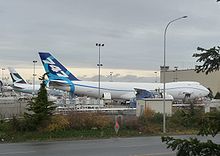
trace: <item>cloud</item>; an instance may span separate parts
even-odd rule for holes
[[[163,63],[163,35],[166,24],[173,19],[188,14],[188,18],[171,24],[167,32],[167,64],[172,67],[177,66],[180,68],[191,68],[195,66],[195,61],[192,56],[198,46],[208,48],[219,44],[220,27],[219,16],[219,4],[214,1],[200,0],[186,0],[182,1],[170,0],[166,1],[162,0],[140,0],[136,1],[130,0],[95,0],[91,1],[85,0],[44,0],[32,1],[28,0],[10,1],[0,0],[1,4],[0,17],[1,21],[0,26],[0,49],[1,53],[0,62],[0,66],[19,66],[28,67],[32,66],[32,60],[39,60],[37,53],[39,51],[50,51],[61,60],[65,60],[65,65],[74,67],[95,68],[98,61],[98,50],[94,43],[99,42],[106,43],[101,50],[101,60],[106,68],[125,69],[158,70]]]
[[[141,76],[141,77],[133,75],[128,75],[122,76],[119,74],[115,75],[111,76],[113,77],[109,76],[105,76],[101,75],[100,78],[101,82],[106,81],[122,82],[159,82],[159,78],[153,77],[145,77]],[[81,77],[79,77],[79,79],[87,81],[96,81],[97,83],[98,79],[98,75],[92,76],[93,77],[88,77],[85,75]]]

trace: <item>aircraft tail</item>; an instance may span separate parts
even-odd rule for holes
[[[14,84],[15,83],[27,84],[27,82],[18,74],[14,68],[10,67],[8,67],[10,74],[10,75]]]
[[[70,72],[55,58],[49,53],[47,52],[39,52],[40,57],[45,70],[50,81],[51,80],[65,80],[67,79],[73,81],[79,81],[79,79],[78,79]]]

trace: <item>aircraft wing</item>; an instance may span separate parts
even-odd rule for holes
[[[125,99],[132,99],[136,97],[136,99],[151,98],[155,97],[154,96],[154,93],[145,89],[135,88],[134,87],[134,92],[129,92],[120,96],[122,97],[120,98]]]
[[[137,99],[148,98],[153,98],[154,96],[154,94],[153,93],[149,91],[144,89],[134,88],[136,92],[136,97]]]
[[[70,84],[68,82],[60,80],[50,80],[49,82],[49,86],[64,86]]]

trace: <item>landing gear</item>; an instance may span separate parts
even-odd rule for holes
[[[183,103],[185,103],[189,102],[189,101],[191,94],[187,93],[186,92],[184,99],[183,98]]]

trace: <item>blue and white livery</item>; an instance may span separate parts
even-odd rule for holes
[[[27,81],[21,77],[19,73],[13,68],[12,67],[8,67],[10,74],[13,84],[13,86],[12,87],[14,91],[24,93],[37,95],[40,88],[40,85],[39,84],[35,84],[33,87],[33,84],[27,83]],[[49,96],[50,94],[49,98],[53,98],[52,97],[51,95],[56,96],[62,96],[63,94],[63,93],[57,90],[53,90],[53,89],[46,88],[48,92]],[[47,83],[46,85],[48,85]]]
[[[58,61],[48,52],[39,52],[39,54],[45,70],[48,74],[49,81],[49,85],[55,88],[73,93],[77,95],[83,95],[98,98],[99,92],[98,82],[86,81],[81,81],[78,79],[71,73]],[[115,99],[128,100],[132,99],[136,97],[137,90],[145,90],[150,92],[154,92],[159,89],[162,90],[164,85],[161,83],[144,83],[122,82],[101,82],[100,89],[100,94],[102,97],[108,93],[111,97],[111,99]],[[209,94],[209,90],[197,82],[173,82],[169,83],[166,83],[166,94],[171,95],[175,99],[184,99],[187,94],[188,99],[192,99],[206,96]]]

